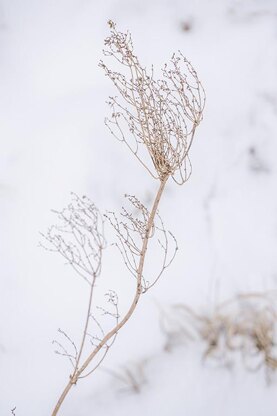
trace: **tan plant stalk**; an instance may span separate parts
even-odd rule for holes
[[[95,284],[101,272],[102,254],[105,244],[103,233],[103,220],[97,208],[88,199],[75,196],[72,204],[57,214],[62,221],[62,226],[52,226],[44,237],[50,244],[50,250],[59,252],[90,287],[89,299],[83,332],[79,348],[64,331],[59,331],[73,352],[68,351],[59,341],[53,341],[58,347],[57,353],[69,359],[73,367],[73,371],[51,415],[57,415],[70,390],[80,379],[88,376],[100,365],[113,343],[119,331],[127,322],[134,312],[142,294],[148,291],[157,281],[173,260],[178,249],[175,237],[166,229],[158,212],[159,204],[168,179],[172,177],[174,181],[180,184],[184,183],[190,175],[188,155],[197,125],[201,122],[205,99],[205,94],[195,71],[190,64],[181,54],[172,56],[171,62],[172,68],[166,65],[162,71],[164,80],[154,80],[153,68],[150,77],[133,52],[133,46],[130,34],[118,32],[114,23],[110,21],[111,35],[104,41],[107,48],[104,52],[104,56],[109,56],[122,65],[122,73],[111,70],[102,61],[100,65],[112,81],[120,94],[122,101],[116,97],[110,97],[109,103],[112,109],[112,117],[106,123],[113,135],[126,144],[134,155],[154,178],[159,180],[159,186],[150,211],[134,195],[125,195],[137,215],[123,208],[120,219],[112,212],[105,216],[116,234],[117,240],[116,245],[128,270],[136,280],[136,289],[129,308],[123,317],[119,320],[117,295],[111,290],[108,294],[108,301],[113,309],[98,308],[106,315],[116,320],[111,330],[104,331],[102,325],[92,312]],[[145,275],[145,261],[150,239],[157,244],[161,255],[160,267],[155,277],[148,281]],[[100,332],[100,336],[93,336],[88,328],[93,324]],[[188,74],[182,73],[181,62],[185,65]],[[87,352],[89,341],[94,347]],[[92,362],[96,364],[91,368]]]
[[[166,177],[160,184],[150,215],[147,225],[146,233],[141,251],[137,280],[136,291],[131,305],[128,311],[122,320],[109,332],[106,335],[98,345],[91,353],[80,367],[76,369],[58,400],[53,412],[52,415],[53,416],[57,415],[60,408],[63,402],[70,390],[72,386],[76,384],[78,380],[82,375],[96,355],[111,338],[114,337],[121,328],[129,319],[132,315],[136,307],[140,297],[142,293],[142,276],[144,264],[149,238],[154,222],[155,215],[167,180]]]

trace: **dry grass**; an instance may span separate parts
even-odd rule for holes
[[[168,312],[162,314],[161,324],[167,340],[165,346],[166,350],[170,350],[175,346],[191,340],[201,339],[204,344],[203,359],[213,360],[222,365],[231,366],[239,355],[246,369],[251,371],[255,371],[264,368],[268,382],[277,368],[276,320],[277,316],[277,293],[272,291],[264,293],[253,293],[241,294],[217,306],[212,310],[205,313],[197,313],[186,305],[182,304],[173,305]]]
[[[118,369],[114,370],[103,367],[101,367],[101,370],[109,374],[116,380],[119,382],[119,387],[118,391],[121,393],[132,393],[139,394],[147,383],[147,379],[145,373],[145,368],[148,362],[148,359],[143,359],[136,362],[130,362],[122,366]]]

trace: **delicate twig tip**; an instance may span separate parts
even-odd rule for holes
[[[110,18],[108,21],[109,22],[107,22],[110,28],[111,29],[115,29],[116,25]]]

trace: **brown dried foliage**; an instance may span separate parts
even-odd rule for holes
[[[183,304],[173,305],[169,314],[163,314],[161,321],[163,330],[167,337],[166,349],[170,350],[175,345],[190,340],[201,339],[205,345],[205,350],[202,358],[215,360],[221,364],[228,366],[232,363],[232,355],[235,359],[235,352],[239,353],[246,368],[251,371],[256,371],[263,367],[266,371],[267,381],[277,368],[277,336],[276,332],[277,314],[277,292],[264,293],[242,294],[217,306],[213,311],[206,314],[200,314]]]

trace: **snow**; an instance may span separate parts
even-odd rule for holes
[[[38,248],[39,231],[44,231],[53,221],[52,208],[59,209],[69,202],[71,191],[87,195],[103,210],[120,210],[125,192],[135,194],[148,204],[158,186],[123,147],[111,137],[103,122],[109,110],[105,102],[115,91],[98,66],[105,37],[108,33],[107,19],[116,20],[119,30],[132,32],[135,48],[142,62],[159,68],[178,48],[193,63],[206,90],[207,102],[203,121],[196,134],[191,154],[194,174],[182,188],[169,183],[160,210],[165,223],[177,238],[179,247],[177,258],[158,284],[143,299],[132,319],[122,331],[104,363],[106,369],[117,372],[132,363],[137,373],[143,366],[145,379],[139,394],[127,389],[108,371],[100,370],[78,384],[63,406],[60,415],[79,416],[95,413],[108,416],[123,415],[233,415],[272,416],[276,414],[276,385],[267,386],[262,372],[253,374],[238,366],[231,371],[209,367],[201,362],[201,345],[181,346],[169,353],[164,351],[164,337],[159,325],[159,308],[177,302],[183,302],[194,307],[211,306],[240,292],[276,289],[277,275],[277,166],[276,162],[277,72],[277,4],[275,0],[212,0],[208,2],[198,0],[107,0],[103,2],[92,0],[1,0],[0,5],[0,200],[1,252],[0,355],[1,374],[0,389],[0,415],[11,414],[10,409],[17,407],[16,415],[50,415],[54,403],[67,379],[70,369],[66,360],[53,354],[52,339],[57,339],[57,329],[61,328],[78,340],[86,308],[87,288],[63,263],[61,259]],[[121,310],[127,309],[134,287],[115,251],[111,247],[106,255],[97,302],[101,303],[102,295],[110,288],[119,291]]]

